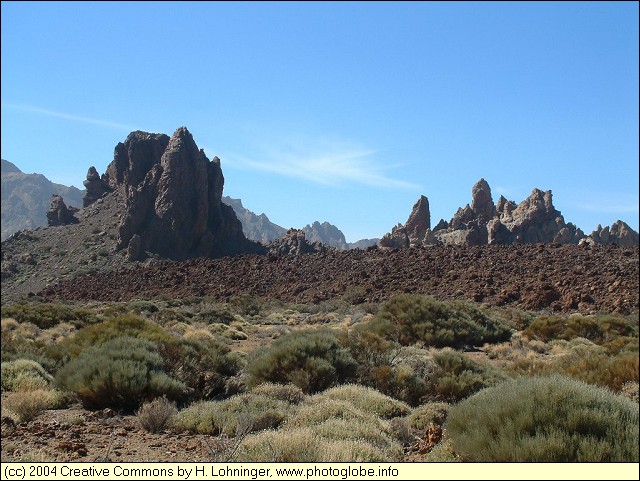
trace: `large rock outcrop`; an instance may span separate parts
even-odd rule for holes
[[[74,215],[79,209],[72,207],[67,208],[62,196],[53,193],[51,200],[51,205],[46,215],[47,215],[48,226],[58,226],[79,223],[78,219]]]
[[[231,207],[221,202],[224,181],[218,157],[210,161],[198,147],[186,127],[180,127],[170,138],[163,134],[152,134],[140,131],[132,132],[123,143],[119,143],[115,149],[114,159],[100,180],[109,189],[117,192],[126,197],[126,207],[119,229],[118,249],[128,249],[130,259],[142,258],[144,252],[149,252],[164,258],[179,260],[196,257],[216,257],[247,252],[259,252],[264,249],[258,244],[247,240],[242,231],[242,227]]]
[[[404,225],[400,224],[394,227],[390,233],[384,235],[380,242],[380,247],[397,248],[402,248],[430,244],[434,244],[434,238],[430,226],[430,215],[429,202],[427,197],[422,195],[414,205],[407,221]]]
[[[577,244],[584,236],[583,232],[571,223],[565,223],[563,216],[553,205],[551,189],[545,192],[535,188],[532,193],[513,210],[503,210],[499,219],[510,233],[506,238],[490,238],[488,243],[546,243]]]

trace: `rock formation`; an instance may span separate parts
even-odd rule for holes
[[[241,225],[231,208],[221,202],[224,181],[218,157],[209,161],[204,152],[198,148],[188,130],[183,127],[176,130],[171,138],[163,134],[152,134],[140,131],[132,132],[125,141],[116,146],[113,160],[100,180],[102,186],[126,196],[126,206],[119,229],[118,249],[128,249],[128,259],[141,259],[145,251],[166,258],[178,260],[196,257],[214,257],[249,252],[260,252],[264,250],[260,245],[247,240],[243,234]],[[91,178],[88,182],[98,182],[90,168]]]
[[[431,244],[435,243],[434,239],[430,226],[430,214],[428,198],[422,195],[414,205],[411,213],[407,221],[404,225],[400,224],[393,228],[391,232],[385,235],[380,241],[380,247],[401,248]]]
[[[317,242],[309,243],[306,239],[306,235],[304,231],[299,229],[289,229],[284,237],[273,241],[268,246],[268,255],[273,256],[296,255],[320,252],[327,252],[330,248],[324,244]]]
[[[587,240],[589,244],[604,245],[614,244],[623,247],[639,246],[639,234],[633,230],[629,225],[618,219],[611,227],[607,226],[603,228],[599,224],[596,230],[592,232],[592,233]]]
[[[86,190],[83,200],[83,207],[89,206],[104,195],[112,190],[103,178],[101,178],[94,166],[91,166],[87,173],[86,180],[82,182]]]
[[[49,226],[58,226],[78,223],[78,219],[74,215],[79,209],[72,207],[67,207],[61,195],[53,194],[51,200],[51,205],[46,215]]]
[[[118,143],[114,150],[114,159],[107,168],[103,178],[107,186],[113,190],[119,190],[126,196],[139,186],[144,181],[146,176],[155,166],[160,164],[171,139],[165,134],[154,134],[140,131],[136,131],[129,134],[124,143]],[[186,147],[193,150],[187,154],[199,157],[201,153],[193,151],[197,149],[194,144]],[[186,128],[181,128],[174,133],[174,137],[179,133],[190,136]],[[189,182],[189,178],[183,177],[179,182]],[[199,163],[193,159],[190,159],[188,164]],[[194,172],[184,172],[188,175]]]
[[[475,217],[481,225],[486,225],[488,221],[494,218],[497,213],[496,208],[493,203],[491,190],[486,180],[482,178],[472,187],[472,200],[471,209]]]
[[[393,247],[397,248],[438,244],[462,245],[471,246],[491,244],[534,243],[549,243],[576,244],[586,235],[572,223],[565,223],[563,216],[553,205],[551,191],[533,190],[530,196],[518,204],[501,196],[494,206],[490,187],[486,180],[481,179],[472,187],[472,202],[457,210],[452,219],[448,222],[441,220],[433,230],[429,230],[428,202],[423,195],[414,206],[407,224],[394,227],[390,233],[384,236],[380,243],[381,247]],[[630,240],[622,242],[633,242],[632,230],[621,225],[617,230],[624,232],[623,237]]]

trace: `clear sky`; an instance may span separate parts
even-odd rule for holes
[[[180,126],[187,126],[208,157],[220,156],[225,180],[224,195],[242,199],[245,206],[284,227],[301,227],[315,220],[335,223],[351,242],[361,238],[381,236],[399,222],[405,222],[415,201],[423,194],[429,198],[433,225],[471,201],[471,188],[481,177],[489,181],[495,202],[501,194],[519,203],[535,188],[553,191],[555,207],[588,234],[599,224],[608,225],[621,218],[638,231],[639,153],[638,2],[443,3],[395,2],[247,2],[1,2],[1,155],[27,173],[40,172],[55,182],[81,187],[89,166],[94,165],[101,174],[112,159],[114,147],[134,129],[171,134]]]

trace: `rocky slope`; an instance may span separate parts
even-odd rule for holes
[[[208,160],[185,128],[179,128],[170,139],[167,135],[134,132],[115,148],[114,159],[103,176],[99,176],[94,167],[88,170],[83,208],[78,211],[69,209],[60,197],[49,198],[51,205],[48,215],[50,227],[18,232],[2,243],[2,298],[37,291],[54,281],[96,270],[108,270],[132,261],[156,258],[182,259],[199,256],[219,256],[250,252],[266,252],[264,246],[247,240],[231,207],[221,203],[223,180],[219,159]]]
[[[2,159],[1,164],[1,222],[2,226],[1,237],[3,241],[16,232],[23,229],[31,229],[47,225],[47,210],[51,203],[53,194],[62,196],[68,206],[82,207],[82,199],[84,192],[76,188],[53,183],[41,174],[28,174],[24,173],[12,163]]]
[[[472,187],[472,203],[458,209],[449,222],[441,220],[432,230],[428,199],[424,195],[416,202],[406,223],[398,225],[382,238],[380,243],[381,247],[401,248],[441,244],[474,246],[492,244],[552,243],[569,244],[587,243],[593,245],[615,244],[625,247],[638,246],[638,234],[625,223],[619,220],[610,227],[599,227],[588,237],[572,223],[566,223],[561,213],[553,206],[551,190],[543,192],[535,187],[528,198],[517,204],[501,196],[498,202],[494,205],[489,185],[483,178]]]
[[[293,255],[249,255],[216,259],[196,259],[184,262],[155,261],[135,268],[122,268],[109,272],[98,272],[45,288],[40,294],[50,299],[115,301],[142,298],[207,296],[222,302],[239,295],[251,295],[290,302],[309,303],[344,297],[355,303],[382,300],[394,294],[406,292],[429,294],[441,299],[466,299],[498,306],[506,306],[534,310],[631,313],[639,311],[638,248],[602,246],[547,244],[518,244],[514,245],[462,246],[435,246],[410,249],[327,250],[322,252]]]

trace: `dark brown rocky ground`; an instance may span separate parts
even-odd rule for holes
[[[181,298],[193,296],[206,296],[222,302],[239,295],[250,295],[287,302],[314,303],[343,296],[352,302],[377,302],[398,293],[406,292],[428,294],[440,299],[465,299],[497,306],[508,306],[532,310],[633,313],[639,311],[638,248],[603,246],[592,247],[552,244],[468,247],[438,246],[397,250],[339,251],[291,256],[268,256],[248,255],[215,259],[199,259],[182,262],[158,261],[69,279],[46,288],[39,293],[47,299],[116,301],[138,298]]]

